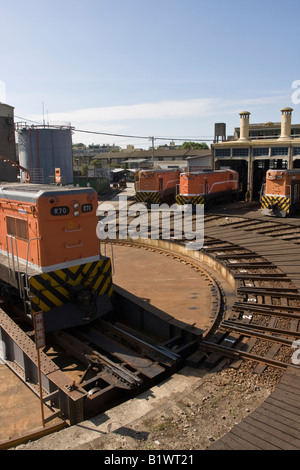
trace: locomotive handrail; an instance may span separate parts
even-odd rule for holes
[[[111,255],[112,273],[112,277],[115,274],[114,261],[113,245],[112,240],[110,240],[111,250]],[[102,255],[101,250],[101,239],[99,239],[99,246],[100,256]],[[105,251],[104,256],[106,256],[106,241],[104,241]],[[103,222],[101,220],[97,220],[99,221],[97,222],[103,226],[104,226]]]
[[[13,235],[6,234],[6,246],[7,254],[8,266],[9,272],[11,272],[10,261],[10,254],[12,258],[12,272],[14,276],[16,272],[15,267],[15,256],[16,256],[18,272],[18,284],[20,296],[22,299],[24,298],[23,293],[21,287],[21,277],[19,265],[19,259],[17,245],[17,241],[16,237],[12,236]],[[10,240],[11,254],[9,251],[8,242],[8,238],[10,238]],[[14,252],[13,243],[13,239],[15,242],[15,249],[16,255]]]
[[[70,230],[64,229],[65,234],[66,233],[70,233],[82,231],[82,227],[81,226],[77,229]]]
[[[71,245],[65,244],[65,247],[69,249],[69,248],[73,248],[83,246],[83,244],[81,240],[80,243],[75,245]]]
[[[224,180],[226,181],[215,182],[212,184],[208,192],[208,194],[211,193],[212,190],[215,185],[223,184],[226,183],[230,183],[238,181],[236,180]]]
[[[28,240],[27,247],[26,265],[25,274],[25,279],[26,287],[28,287],[27,282],[27,275],[29,254],[30,243],[35,240],[39,240],[42,238],[40,237],[34,237],[36,238],[32,238]]]

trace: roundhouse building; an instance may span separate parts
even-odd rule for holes
[[[245,195],[247,189],[250,193],[250,200],[258,200],[267,169],[285,168],[287,169],[300,168],[300,124],[296,125],[292,125],[291,121],[293,108],[286,107],[281,110],[281,123],[250,124],[250,114],[247,110],[240,113],[240,127],[235,129],[234,139],[212,144],[212,155],[213,167],[217,169],[228,167],[239,172],[239,176],[242,191]]]

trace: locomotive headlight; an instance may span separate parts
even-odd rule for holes
[[[81,205],[77,202],[76,202],[73,204],[73,208],[76,210],[78,210],[80,206]]]
[[[80,214],[80,212],[78,211],[74,211],[73,214],[75,217],[79,216]]]

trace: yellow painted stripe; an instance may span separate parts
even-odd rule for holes
[[[109,269],[110,265],[110,263],[107,263],[107,267],[106,265],[103,271],[103,274],[100,274],[93,286],[94,289],[97,290],[103,279],[105,274],[106,274]],[[108,276],[108,282],[110,282],[111,278],[112,277]]]
[[[112,283],[108,293],[108,296],[111,297],[113,293],[113,286]]]
[[[43,295],[45,297],[55,304],[56,306],[56,300],[58,299],[54,299],[53,296],[49,295],[50,291],[45,290],[44,286],[43,286],[38,282],[36,278],[31,278],[30,281],[30,285],[32,285],[36,290],[40,291]],[[37,305],[44,311],[48,311],[52,308],[45,304],[40,298],[36,296],[35,295],[32,299],[31,297],[31,302]]]
[[[66,271],[58,270],[53,273],[46,273],[30,278],[30,285],[34,291],[41,292],[42,300],[32,292],[29,293],[34,297],[31,297],[32,307],[34,310],[36,306],[44,311],[48,311],[52,309],[53,305],[58,306],[63,305],[65,300],[60,297],[69,297],[69,292],[63,285],[78,286],[80,283],[93,285],[92,281],[95,280],[94,285],[96,291],[103,281],[104,276],[108,277],[105,283],[101,288],[101,295],[108,289],[111,283],[111,277],[110,273],[111,265],[111,261],[108,257],[96,263],[91,262],[86,264],[83,269],[81,265],[70,267]],[[58,284],[57,280],[51,276],[54,274],[62,280],[62,284]],[[95,263],[93,270],[89,274],[87,278],[85,276]],[[111,295],[113,290],[112,285],[109,290]],[[74,279],[70,278],[72,274],[76,278]],[[100,274],[99,272],[99,268],[103,268]],[[68,272],[70,272],[70,277],[68,277]],[[49,305],[47,305],[47,300],[49,300]]]

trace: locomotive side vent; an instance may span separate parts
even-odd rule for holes
[[[8,216],[6,217],[7,233],[7,234],[24,240],[28,240],[28,225],[26,220],[16,218]]]

